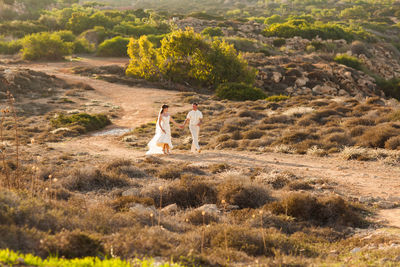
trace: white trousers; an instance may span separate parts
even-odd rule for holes
[[[199,141],[199,135],[200,127],[196,125],[189,125],[189,127],[192,137],[192,143],[191,150],[192,152],[196,152],[196,151],[200,150]]]

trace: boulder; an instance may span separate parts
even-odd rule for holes
[[[165,214],[172,214],[177,212],[178,210],[178,208],[177,204],[173,203],[175,204],[171,204],[163,208],[162,211]]]

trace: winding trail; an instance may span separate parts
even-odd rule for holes
[[[309,177],[326,178],[339,184],[340,192],[355,197],[380,197],[384,199],[396,197],[400,197],[400,168],[387,166],[382,162],[369,162],[347,161],[334,157],[314,157],[306,155],[299,155],[229,151],[225,150],[205,151],[201,154],[193,155],[186,151],[174,151],[174,155],[168,156],[169,160],[180,162],[190,162],[194,164],[229,163],[234,166],[249,167],[255,168],[259,167],[292,171],[299,175]],[[113,125],[109,128],[133,128],[155,119],[160,103],[171,102],[180,92],[153,88],[133,87],[119,84],[115,84],[87,77],[71,74],[70,69],[76,66],[101,66],[115,64],[123,65],[127,64],[127,59],[116,59],[86,58],[78,62],[69,62],[20,64],[16,66],[41,71],[73,83],[82,82],[91,85],[95,90],[87,93],[87,98],[108,102],[121,107],[121,116],[113,121]],[[59,151],[65,152],[76,151],[84,152],[94,155],[109,158],[125,158],[136,159],[144,156],[144,151],[135,149],[117,141],[119,137],[111,136],[99,136],[88,135],[78,138],[74,138],[61,143],[52,143],[48,145]],[[387,221],[388,226],[400,227],[400,209],[381,209],[377,215],[377,219]],[[173,112],[191,109],[189,106],[183,107],[178,106],[173,108]]]

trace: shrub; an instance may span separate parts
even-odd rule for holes
[[[359,137],[358,144],[362,146],[370,147],[375,148],[384,148],[386,141],[390,138],[396,136],[400,134],[400,130],[392,127],[389,125],[379,125],[377,126],[368,128],[364,133],[363,135]]]
[[[201,33],[204,35],[207,35],[211,37],[219,36],[223,36],[223,32],[222,32],[221,28],[217,27],[209,27],[205,28]]]
[[[22,40],[22,58],[29,60],[58,60],[62,59],[67,55],[71,53],[72,49],[71,45],[65,42],[63,42],[60,36],[56,34],[52,34],[45,32],[43,33],[39,33],[26,36]]]
[[[396,136],[389,138],[385,143],[385,148],[388,149],[400,149],[400,136]]]
[[[136,25],[130,22],[122,22],[121,24],[117,25],[113,28],[113,32],[117,33],[118,34],[128,36],[132,36],[136,38],[138,38],[144,35],[155,35],[164,34],[170,31],[168,26],[167,28],[163,27],[153,26],[148,24]]]
[[[216,95],[221,99],[227,99],[236,101],[255,100],[262,99],[266,97],[265,93],[260,89],[247,84],[241,83],[224,83],[219,86],[216,91]]]
[[[80,169],[75,171],[62,181],[63,186],[69,190],[74,191],[80,191],[84,192],[97,190],[102,189],[110,190],[115,187],[121,187],[128,186],[129,182],[126,178],[114,175],[111,175],[106,172],[99,169]]]
[[[340,54],[335,57],[334,60],[336,62],[358,70],[361,70],[362,64],[360,60],[358,58],[350,56],[346,54]]]
[[[330,39],[344,39],[348,41],[352,41],[357,37],[367,38],[369,36],[366,32],[361,30],[355,31],[352,29],[346,28],[341,25],[335,24],[314,24],[307,21],[303,19],[293,19],[295,20],[290,20],[284,23],[274,23],[267,26],[263,33],[268,37],[292,38],[296,36],[311,40],[316,38],[317,36],[325,40]]]
[[[191,224],[196,225],[210,224],[214,222],[214,223],[219,221],[219,217],[216,215],[212,213],[206,212],[203,216],[203,211],[198,209],[199,210],[194,210],[189,212],[186,216],[186,220],[191,223]]]
[[[178,181],[178,180],[174,183],[169,183],[168,186],[164,187],[162,191],[162,206],[164,207],[175,203],[181,208],[193,208],[201,206],[205,204],[216,203],[217,199],[217,193],[213,186],[203,182],[195,181]],[[153,199],[155,203],[160,203],[160,191],[158,186],[154,186],[141,191],[143,196],[144,197],[148,197]]]
[[[351,45],[351,50],[352,54],[360,55],[363,54],[367,56],[369,55],[368,49],[367,48],[363,42],[359,41],[353,41]]]
[[[98,46],[97,56],[112,57],[123,57],[127,56],[127,49],[129,42],[129,38],[124,38],[120,36],[118,36],[111,39],[107,40],[106,40]]]
[[[71,32],[73,31],[69,31],[65,30],[63,31],[59,31],[52,33],[55,35],[59,36],[63,42],[74,42],[76,38],[76,36]]]
[[[224,200],[229,204],[238,206],[243,209],[244,208],[257,208],[265,204],[270,201],[270,197],[269,193],[267,189],[260,185],[253,185],[249,183],[237,181],[230,179],[218,185],[218,199],[220,202]]]
[[[56,128],[67,127],[79,126],[83,127],[86,132],[91,131],[98,130],[110,124],[111,122],[106,115],[102,114],[91,115],[86,113],[78,113],[80,114],[68,115],[60,114],[55,118],[50,121],[51,125]]]
[[[362,219],[361,214],[358,209],[347,202],[339,196],[321,197],[315,197],[310,194],[302,193],[291,193],[280,201],[271,203],[271,209],[274,214],[285,214],[296,218],[300,220],[310,221],[318,225],[343,226],[349,226],[356,227],[365,226],[365,221]]]
[[[384,92],[386,96],[396,98],[396,99],[400,100],[400,78],[395,78],[387,80],[380,78],[378,79],[376,79],[377,84],[380,89]]]
[[[267,97],[265,100],[269,102],[278,102],[286,100],[290,98],[290,96],[282,95],[274,95]]]
[[[11,42],[4,41],[0,41],[0,54],[4,54],[9,55],[18,53],[22,48],[22,45],[20,41],[18,40],[14,41],[9,41]]]
[[[91,256],[103,256],[105,252],[104,248],[100,241],[82,232],[78,231],[69,232],[65,231],[53,236],[42,240],[41,248],[49,253],[49,255],[56,255],[60,257],[64,257],[69,259],[86,257]]]
[[[276,47],[280,47],[286,44],[286,39],[282,38],[278,38],[273,40],[273,45]]]
[[[122,196],[110,202],[110,206],[115,210],[121,212],[128,211],[130,207],[133,203],[137,203],[142,204],[148,206],[154,206],[155,204],[153,199],[149,198],[142,198],[135,196]]]
[[[255,130],[250,130],[246,132],[245,132],[243,137],[246,139],[257,139],[261,138],[264,134],[264,132],[263,131]]]
[[[95,49],[93,44],[92,46],[87,40],[83,38],[78,38],[80,39],[76,39],[73,43],[73,47],[72,52],[76,54],[92,53]]]
[[[240,82],[253,83],[255,79],[256,71],[248,66],[247,62],[237,53],[233,46],[228,44],[223,41],[216,39],[209,41],[199,34],[195,33],[193,29],[187,29],[186,31],[178,30],[173,32],[162,40],[160,48],[155,48],[145,35],[136,40],[132,38],[128,46],[128,53],[131,59],[128,67],[126,71],[127,75],[153,80],[167,80],[180,83],[184,82],[204,86],[210,86],[215,87],[222,83],[229,82]]]

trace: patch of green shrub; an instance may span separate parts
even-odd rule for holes
[[[205,28],[201,33],[204,35],[207,35],[211,37],[219,36],[223,36],[223,33],[220,27],[209,27]]]
[[[264,34],[268,37],[292,38],[296,36],[311,40],[317,37],[317,36],[325,40],[330,39],[336,40],[340,39],[344,39],[348,41],[351,41],[357,38],[362,38],[367,39],[371,36],[364,31],[360,29],[356,29],[345,27],[341,25],[332,23],[322,24],[324,23],[311,23],[303,19],[292,19],[284,23],[276,23],[272,24],[264,30]]]
[[[90,44],[87,40],[83,38],[78,38],[80,39],[76,39],[73,43],[73,50],[72,52],[76,54],[92,53],[95,50],[94,45]]]
[[[63,42],[61,38],[58,34],[53,34],[46,32],[33,34],[27,36],[22,39],[22,55],[23,59],[32,60],[59,60],[64,58],[64,56],[71,54],[72,50],[71,43]]]
[[[197,86],[206,86],[215,87],[222,83],[231,82],[238,82],[253,83],[256,75],[256,70],[249,67],[247,62],[239,55],[232,45],[218,39],[209,41],[201,35],[197,33],[192,29],[186,29],[185,31],[179,30],[173,32],[165,37],[161,42],[161,48],[155,48],[145,35],[138,39],[132,38],[128,46],[128,53],[131,59],[128,67],[126,71],[127,75],[152,80],[166,80],[179,83],[188,83]]]
[[[170,30],[169,26],[164,24],[156,25],[156,26],[148,24],[142,24],[138,25],[132,22],[122,22],[114,27],[113,30],[116,34],[120,34],[126,36],[131,36],[137,38],[138,38],[143,35],[149,35],[151,34],[156,35],[168,33]]]
[[[376,81],[379,88],[384,92],[386,96],[395,98],[399,100],[400,100],[400,78],[395,78],[387,80],[386,80],[382,78],[377,78]]]
[[[129,43],[129,38],[125,38],[120,36],[118,36],[111,39],[106,40],[102,43],[99,45],[97,53],[98,56],[113,57],[123,57],[127,56],[127,47]]]
[[[0,54],[4,54],[9,55],[18,53],[22,48],[22,45],[20,40],[17,40],[13,41],[9,41],[11,42],[4,41],[0,41]]]
[[[216,96],[221,99],[225,99],[237,101],[253,100],[264,99],[266,96],[264,92],[260,89],[247,84],[241,83],[224,83],[219,86],[216,91]]]
[[[276,47],[280,47],[286,44],[286,39],[282,38],[277,38],[279,39],[274,39],[273,41],[273,45]]]
[[[335,57],[334,60],[336,62],[358,70],[361,70],[362,64],[360,60],[358,58],[350,56],[346,54],[340,54]]]
[[[274,95],[267,97],[265,100],[269,102],[278,102],[286,100],[290,98],[290,96],[282,95]]]
[[[86,132],[91,131],[97,130],[103,128],[111,123],[111,122],[106,115],[102,114],[91,115],[86,113],[78,113],[80,114],[69,115],[59,114],[57,118],[52,119],[50,122],[53,127],[58,128],[65,127],[80,126],[84,128]]]

